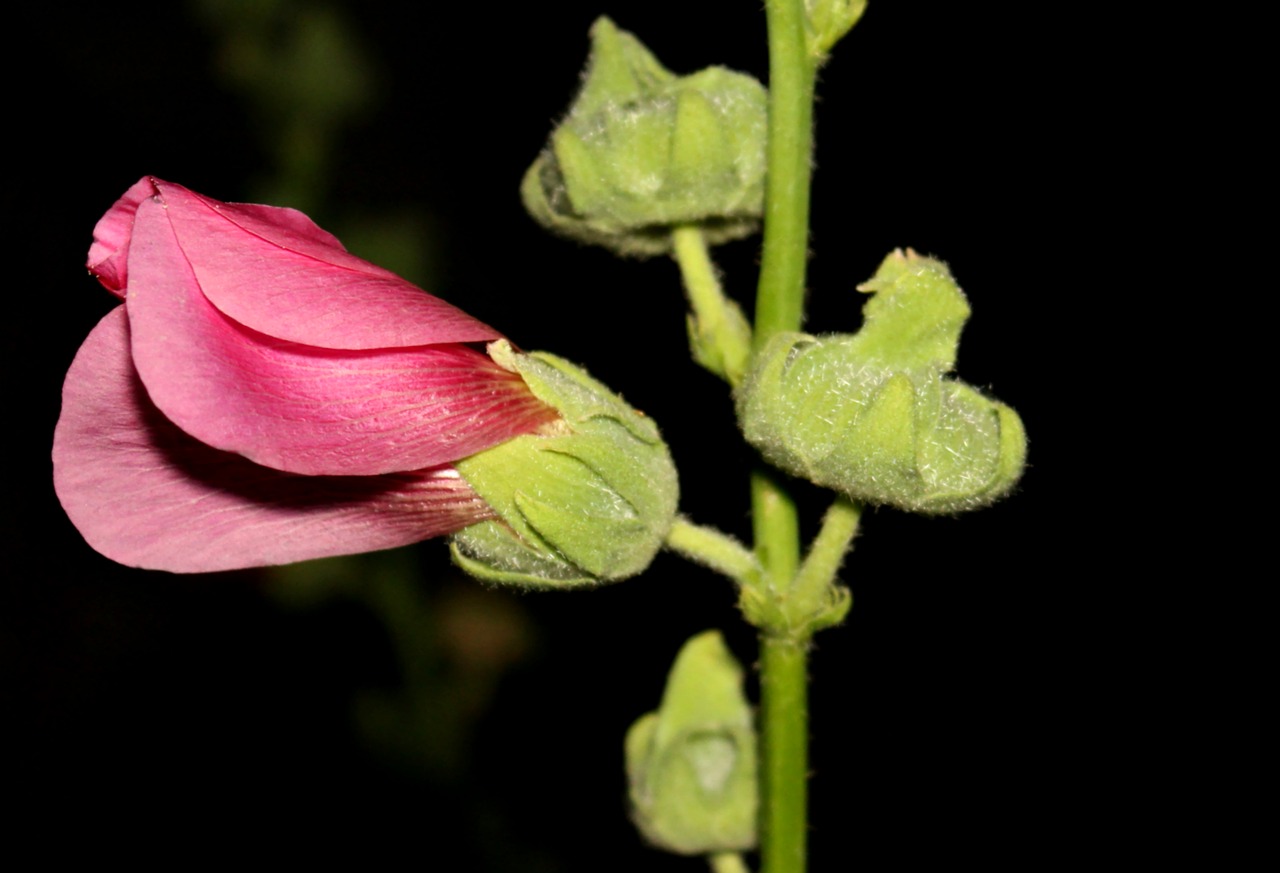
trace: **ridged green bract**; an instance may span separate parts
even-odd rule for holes
[[[698,224],[711,244],[753,233],[762,212],[768,95],[754,78],[716,66],[683,77],[666,70],[635,36],[616,27],[607,17],[598,19],[591,30],[592,48],[580,94],[523,180],[522,197],[532,217],[554,231],[628,255],[647,256],[671,251],[670,231],[674,225]]]
[[[757,778],[756,742],[751,711],[742,691],[743,672],[717,631],[704,632],[685,642],[672,668],[659,710],[645,715],[632,725],[625,740],[625,754],[634,821],[647,840],[669,851],[690,854],[748,850],[756,844]]]
[[[954,367],[960,333],[970,313],[968,303],[944,264],[909,251],[890,254],[873,278],[858,288],[873,295],[864,308],[864,325],[857,334],[818,337],[791,331],[774,336],[755,358],[737,396],[739,420],[746,437],[771,462],[789,472],[868,503],[886,504],[921,513],[953,513],[985,506],[1010,490],[1023,472],[1027,441],[1021,420],[1013,409],[946,375]]]
[[[678,497],[677,474],[657,426],[575,365],[547,353],[518,353],[502,340],[489,346],[492,359],[522,376],[536,397],[559,411],[562,418],[550,434],[522,436],[455,463],[458,472],[502,519],[473,525],[452,536],[453,560],[471,574],[489,581],[539,587],[569,587],[618,580],[643,572],[661,546],[674,518]]]

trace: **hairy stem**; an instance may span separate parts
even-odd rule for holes
[[[807,50],[804,0],[766,0],[770,65],[768,161],[762,264],[756,307],[754,345],[759,350],[775,332],[800,329],[803,319],[811,169],[813,97],[816,67]],[[806,867],[807,783],[807,640],[777,635],[762,631],[761,677],[762,699],[761,858],[764,873],[803,873]],[[767,580],[780,588],[773,595],[787,599],[799,566],[798,518],[794,502],[772,474],[758,470],[751,479],[756,552]]]
[[[755,344],[758,349],[777,331],[796,330],[802,326],[808,239],[812,143],[812,121],[816,66],[807,50],[803,0],[770,0],[766,3],[770,65],[766,193],[762,261],[757,301]]]
[[[796,577],[792,592],[794,610],[802,615],[816,613],[831,594],[831,588],[842,563],[858,530],[863,505],[842,496],[837,498],[825,514],[819,533],[812,543]]]
[[[807,662],[808,642],[766,634],[762,635],[761,672],[762,709],[761,714],[762,765],[761,772],[762,804],[761,860],[764,873],[800,873],[806,866],[807,781],[808,759]]]
[[[673,230],[673,255],[680,269],[692,313],[690,319],[690,339],[695,359],[703,366],[719,375],[735,387],[740,383],[749,359],[751,347],[751,329],[738,306],[724,294],[702,230],[695,225],[680,225]]]
[[[733,537],[713,528],[694,524],[681,517],[677,516],[664,544],[670,549],[695,562],[708,567],[742,584],[753,584],[760,571],[760,565],[754,554]]]

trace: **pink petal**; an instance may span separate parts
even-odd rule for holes
[[[134,364],[153,402],[174,424],[211,447],[243,455],[262,465],[289,472],[317,475],[367,475],[418,469],[451,462],[532,430],[555,418],[554,412],[536,400],[522,380],[473,349],[456,344],[376,351],[332,351],[282,342],[236,324],[212,307],[205,298],[168,223],[154,218],[164,207],[149,199],[138,207],[131,246],[128,309]]]
[[[152,179],[179,242],[206,297],[222,312],[243,325],[270,336],[312,346],[340,349],[371,349],[458,342],[486,342],[502,337],[499,332],[393,274],[346,252],[338,241],[296,210],[265,206],[219,203],[175,184]]]
[[[144,178],[132,186],[108,211],[94,228],[94,240],[88,254],[88,268],[107,289],[123,299],[127,278],[127,261],[133,224],[138,204],[156,193],[150,179]]]
[[[313,477],[281,473],[202,445],[171,424],[149,403],[129,361],[129,327],[123,306],[108,314],[84,342],[67,376],[53,450],[55,489],[69,517],[92,547],[112,559],[128,565],[179,572],[204,572],[275,564],[393,547],[448,533],[493,516],[488,507],[450,467],[374,477]]]

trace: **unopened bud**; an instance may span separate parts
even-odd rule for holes
[[[620,580],[644,571],[659,550],[674,518],[678,497],[677,475],[672,460],[655,424],[573,364],[546,353],[520,353],[503,340],[489,346],[491,358],[522,376],[534,394],[562,415],[547,433],[524,435],[455,463],[458,471],[500,518],[470,526],[452,536],[454,562],[473,575],[489,581],[541,587],[564,587]]]
[[[907,251],[890,254],[873,279],[858,288],[873,295],[864,308],[864,325],[857,334],[817,337],[792,331],[775,335],[755,358],[737,397],[739,420],[747,439],[772,463],[789,472],[867,503],[886,504],[921,513],[953,513],[985,506],[1009,491],[1020,477],[1025,463],[1026,437],[1020,418],[1011,408],[946,375],[954,365],[960,332],[970,312],[966,299],[943,263]]]
[[[866,8],[867,0],[805,0],[806,20],[810,53],[819,58],[823,58],[830,50],[860,19]]]
[[[715,66],[684,77],[667,71],[635,36],[619,29],[607,18],[599,18],[592,28],[592,48],[582,89],[566,117],[554,131],[548,145],[526,174],[521,191],[528,212],[548,228],[585,242],[603,245],[623,254],[646,256],[671,251],[670,232],[676,225],[697,224],[712,244],[753,233],[762,211],[768,100],[764,88],[752,77]]]
[[[670,672],[660,708],[640,718],[630,729],[625,740],[626,763],[634,821],[647,840],[669,851],[690,854],[750,850],[756,843],[756,740],[750,707],[743,694],[743,671],[715,630],[692,637],[682,648]]]

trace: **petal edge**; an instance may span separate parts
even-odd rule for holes
[[[374,477],[299,476],[275,471],[199,443],[168,422],[150,402],[130,363],[128,319],[122,306],[105,316],[86,340],[68,372],[53,451],[55,489],[70,519],[92,547],[111,559],[132,566],[176,572],[204,572],[270,565],[400,546],[448,533],[492,517],[492,511],[449,466]]]

